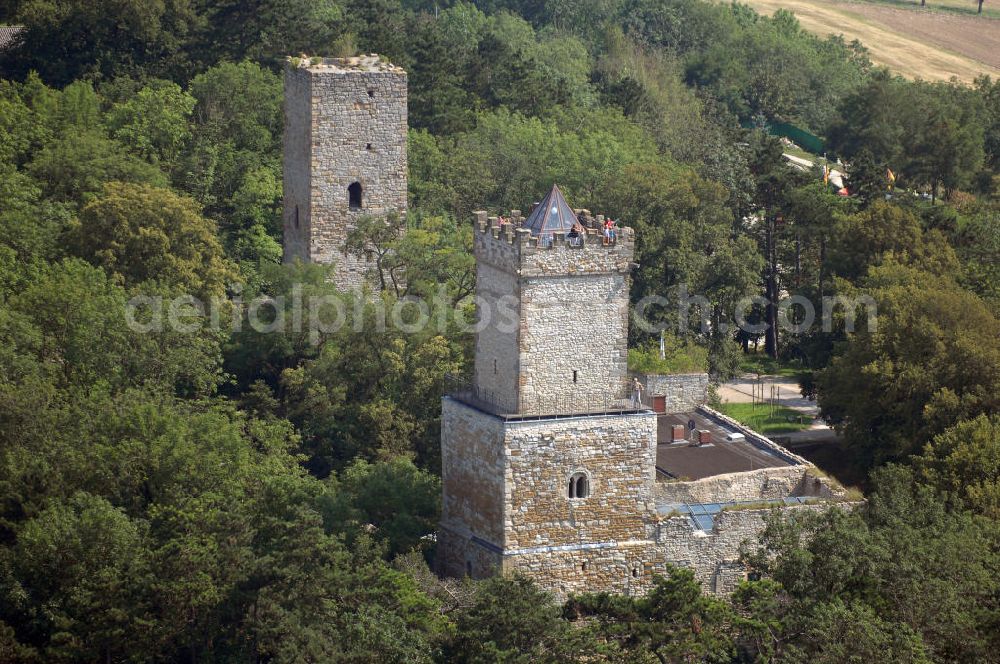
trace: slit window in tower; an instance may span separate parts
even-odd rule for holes
[[[358,182],[354,182],[348,187],[349,201],[349,207],[352,209],[360,209],[362,206],[362,185]]]

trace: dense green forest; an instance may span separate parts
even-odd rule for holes
[[[1000,659],[1000,81],[980,80],[973,86],[905,81],[871,65],[861,44],[811,36],[785,11],[766,19],[745,6],[686,0],[438,0],[0,0],[0,22],[26,25],[20,44],[0,55],[0,593],[0,662],[267,661],[987,662]],[[843,433],[859,471],[871,474],[867,507],[774,523],[744,554],[757,573],[730,600],[703,596],[690,573],[679,569],[644,598],[582,596],[560,607],[526,580],[442,581],[429,572],[439,501],[439,410],[445,375],[469,370],[471,336],[449,325],[413,334],[372,324],[380,303],[422,295],[440,307],[465,306],[474,287],[469,212],[527,207],[557,181],[574,205],[608,213],[638,231],[633,299],[697,292],[709,300],[710,326],[677,330],[677,313],[666,307],[655,315],[687,343],[700,346],[717,380],[733,376],[753,335],[733,332],[735,303],[746,296],[869,297],[877,303],[878,325],[850,327],[839,312],[828,330],[762,334],[766,352],[799,363],[825,417]],[[376,245],[384,259],[385,291],[332,333],[255,332],[233,300],[263,294],[337,296],[320,266],[281,264],[282,70],[284,55],[378,52],[409,71],[410,215],[362,225],[356,246]],[[137,332],[122,315],[130,298],[182,295],[221,299],[221,325],[186,332],[173,325]],[[791,123],[825,138],[829,155],[847,161],[849,197],[835,195],[818,172],[793,171],[781,156],[782,144],[761,129],[772,123]],[[777,321],[777,306],[755,307],[754,320]],[[887,169],[898,177],[887,198]]]

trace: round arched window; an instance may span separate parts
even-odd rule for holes
[[[569,499],[578,499],[587,498],[590,493],[589,479],[585,473],[581,472],[576,472],[569,478],[568,495]]]
[[[348,187],[349,207],[352,209],[360,209],[363,207],[362,202],[362,185],[358,182],[354,182]]]

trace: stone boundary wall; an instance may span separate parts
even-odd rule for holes
[[[765,526],[765,519],[776,508],[725,510],[716,516],[714,530],[707,532],[693,530],[687,516],[678,516],[665,519],[661,522],[656,541],[666,562],[692,569],[696,578],[707,592],[718,594],[727,594],[733,592],[739,582],[746,579],[746,570],[739,562],[739,550],[742,542],[756,539]],[[828,504],[790,506],[779,508],[783,517],[804,511],[819,511],[829,508]]]
[[[716,517],[714,529],[708,532],[693,529],[687,516],[670,517],[659,521],[654,540],[630,540],[547,550],[521,550],[504,555],[502,568],[505,573],[517,572],[531,576],[541,586],[562,599],[572,593],[605,591],[625,595],[644,595],[652,586],[654,576],[666,574],[667,564],[691,569],[705,592],[720,595],[731,593],[747,576],[747,570],[739,560],[741,544],[755,541],[764,528],[767,517],[777,508],[784,518],[797,513],[822,511],[833,505],[842,508],[855,506],[861,503],[827,503],[794,506],[725,510]]]
[[[707,402],[707,394],[709,382],[708,373],[677,374],[646,374],[630,372],[632,376],[637,377],[643,385],[645,398],[650,401],[654,395],[665,395],[665,413],[677,413],[693,411]]]
[[[767,468],[751,471],[718,475],[694,481],[658,481],[654,493],[658,505],[685,503],[706,503],[761,500],[771,500],[789,497],[813,497],[830,500],[842,499],[846,494],[843,489],[826,478],[812,471],[812,467],[791,466],[789,467]]]

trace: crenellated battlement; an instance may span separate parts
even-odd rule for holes
[[[509,218],[503,221],[482,211],[474,212],[474,252],[477,260],[518,276],[569,275],[617,273],[627,274],[634,266],[634,231],[628,227],[617,228],[615,242],[607,243],[602,232],[603,216],[591,217],[587,211],[580,211],[585,232],[574,238],[563,231],[542,235],[532,235],[531,229],[520,227],[524,219],[518,210],[512,210]]]

